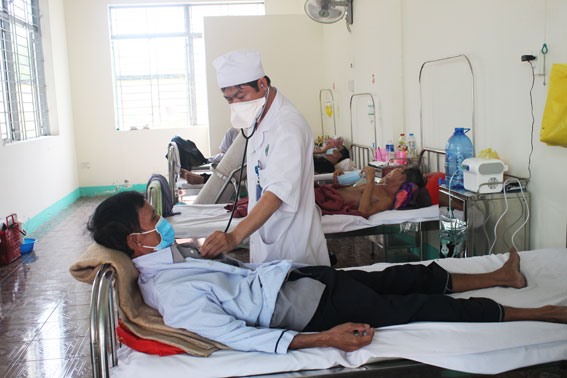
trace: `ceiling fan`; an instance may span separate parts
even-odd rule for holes
[[[353,0],[306,0],[304,7],[305,11],[308,16],[315,21],[322,23],[333,23],[338,21],[343,18],[345,18],[347,26],[350,32],[350,26],[353,22]]]

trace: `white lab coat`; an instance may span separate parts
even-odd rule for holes
[[[268,112],[249,141],[247,153],[247,169],[249,200],[248,214],[257,203],[256,195],[258,180],[263,192],[270,191],[283,201],[281,206],[267,221],[263,226],[250,236],[250,261],[256,263],[284,259],[290,259],[297,263],[312,265],[330,265],[327,247],[321,223],[321,215],[315,203],[314,193],[313,136],[310,127],[304,118],[291,102],[278,91]],[[258,166],[259,175],[255,172]]]

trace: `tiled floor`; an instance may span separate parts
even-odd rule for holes
[[[90,299],[90,286],[73,279],[69,273],[68,268],[91,242],[86,227],[86,222],[96,206],[101,201],[100,197],[81,198],[44,225],[30,236],[37,239],[34,251],[6,266],[0,267],[0,287],[1,291],[0,310],[0,377],[92,377],[90,357],[88,312]],[[330,241],[330,248],[336,252],[339,259],[338,266],[363,265],[377,261],[379,255],[371,255],[370,243],[366,240],[357,241],[352,239],[348,241]],[[240,251],[233,256],[244,260],[248,259],[247,251]],[[361,243],[357,254],[345,253],[357,243]]]
[[[91,242],[85,227],[88,217],[101,198],[81,198],[44,225],[31,236],[37,239],[34,251],[6,266],[0,267],[0,286],[1,290],[0,311],[0,377],[92,377],[90,358],[88,312],[90,297],[90,286],[73,279],[67,269]]]
[[[89,217],[102,198],[96,197],[80,199],[45,224],[31,236],[37,239],[34,251],[6,266],[0,267],[0,377],[74,377],[92,377],[89,340],[89,316],[90,286],[74,280],[68,272],[69,267],[91,242],[85,227]],[[368,238],[358,237],[346,239],[333,239],[328,241],[329,249],[335,253],[338,261],[336,267],[366,265],[385,260],[386,256],[381,249],[372,248]],[[567,370],[565,364],[560,363],[553,366],[503,373],[500,377],[565,377]],[[387,256],[388,261],[399,261],[416,260],[415,255],[399,251]],[[442,369],[437,369],[429,375],[404,373],[399,376],[423,376],[444,377]],[[246,261],[249,255],[245,249],[231,255]]]

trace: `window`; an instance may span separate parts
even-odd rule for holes
[[[203,33],[203,19],[207,16],[248,15],[264,15],[263,1],[232,3],[210,3],[152,6],[111,6],[109,10],[115,103],[118,130],[127,130],[149,128],[176,128],[208,124],[206,81],[205,52]]]
[[[2,0],[2,12],[0,16],[1,69],[1,76],[0,127],[2,140],[6,143],[34,138],[49,134],[45,83],[44,78],[43,60],[38,0]]]

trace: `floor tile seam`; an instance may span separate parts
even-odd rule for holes
[[[73,348],[73,353],[70,355],[76,355],[78,351],[84,343],[84,340],[88,337],[84,335],[82,336],[77,336],[60,338],[50,339],[39,339],[35,340],[35,339],[30,342],[26,342],[25,350],[23,353],[25,354],[32,345],[39,342],[44,341],[48,342],[50,341],[57,340],[78,341],[72,344]],[[47,360],[60,359],[63,357],[56,357],[54,358],[25,358],[26,361],[36,361]],[[71,356],[66,356],[62,358],[68,358]]]

